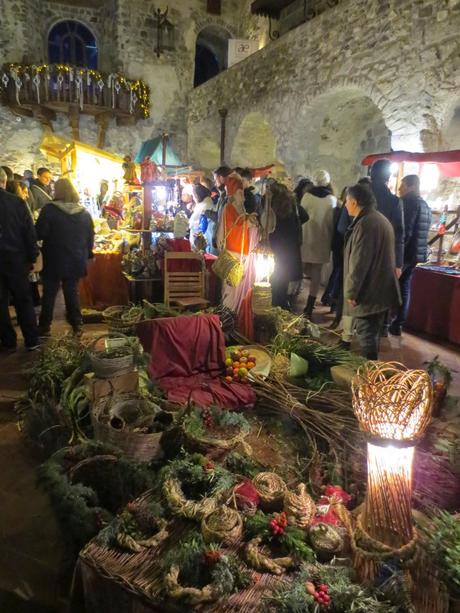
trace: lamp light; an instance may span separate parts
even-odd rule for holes
[[[352,382],[353,408],[361,429],[367,437],[368,480],[365,502],[353,536],[354,563],[361,580],[373,580],[376,576],[378,562],[391,557],[406,560],[413,556],[416,544],[416,534],[413,526],[411,509],[412,489],[412,468],[415,446],[422,436],[431,419],[432,403],[432,386],[428,372],[421,370],[409,370],[400,363],[369,362],[359,369]]]

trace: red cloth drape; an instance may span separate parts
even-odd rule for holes
[[[407,323],[407,327],[414,330],[431,334],[454,343],[460,344],[460,275],[451,275],[418,267],[414,271],[411,288],[411,300]]]
[[[190,397],[198,406],[208,406],[213,403],[226,408],[237,408],[254,405],[255,393],[249,385],[235,383],[227,384],[223,378],[225,355],[225,343],[218,315],[198,315],[158,319],[141,322],[138,326],[138,334],[145,351],[151,354],[149,374],[167,393],[168,399],[173,402],[186,403]]]

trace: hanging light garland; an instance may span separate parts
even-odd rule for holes
[[[64,73],[68,77],[70,82],[75,84],[77,88],[77,98],[81,108],[83,104],[83,86],[89,87],[93,82],[101,92],[105,86],[114,89],[114,97],[122,88],[130,94],[129,110],[132,114],[138,108],[145,119],[150,116],[150,90],[147,84],[141,80],[129,80],[119,72],[107,75],[97,70],[89,68],[79,68],[66,64],[35,64],[31,65],[11,63],[4,70],[0,82],[0,87],[7,88],[10,79],[14,80],[16,91],[16,101],[20,104],[19,94],[24,82],[31,79],[36,89],[37,101],[40,105],[40,85],[43,79],[50,80],[52,73],[57,76],[58,83],[62,87]]]

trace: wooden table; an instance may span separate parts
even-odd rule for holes
[[[80,281],[80,295],[81,307],[86,308],[103,309],[109,306],[122,305],[127,305],[129,302],[129,287],[121,268],[122,254],[114,253],[96,253],[88,265],[88,275]]]

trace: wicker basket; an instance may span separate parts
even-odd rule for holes
[[[91,411],[91,419],[96,440],[112,445],[118,448],[128,457],[137,461],[146,462],[163,458],[161,443],[163,432],[153,433],[145,433],[132,431],[128,426],[133,423],[135,403],[141,404],[148,401],[134,393],[127,393],[103,398],[94,404]],[[130,401],[133,408],[131,419],[126,408]],[[125,414],[121,411],[124,406]],[[115,425],[113,419],[117,420]]]
[[[92,369],[98,378],[104,379],[130,372],[134,369],[134,349],[130,346],[128,337],[120,333],[109,333],[97,337],[91,344],[89,350],[89,355]],[[126,355],[112,358],[105,357],[101,357],[102,352],[97,350],[97,343],[103,339],[118,339],[126,341]]]
[[[252,302],[252,309],[254,314],[258,315],[262,315],[268,313],[272,307],[272,289],[270,283],[255,283],[253,287]]]
[[[245,455],[252,455],[252,449],[250,445],[243,440],[248,436],[249,432],[241,430],[236,434],[230,438],[224,439],[213,438],[209,436],[196,437],[191,435],[185,428],[182,428],[184,439],[184,445],[187,450],[192,453],[194,452],[201,453],[213,460],[221,460],[231,451],[240,445]]]
[[[105,322],[108,326],[109,332],[120,333],[131,335],[134,333],[137,324],[142,320],[143,312],[139,306],[139,312],[132,315],[132,307],[123,305],[124,306],[111,306],[104,310],[102,314]],[[131,317],[127,320],[126,315],[131,312]]]

